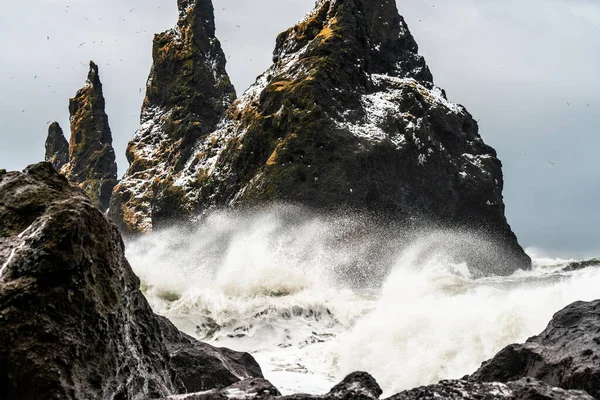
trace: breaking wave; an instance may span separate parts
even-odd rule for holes
[[[467,253],[496,251],[485,239],[467,232],[438,231],[402,232],[357,215],[320,216],[296,207],[279,206],[253,212],[220,211],[209,214],[194,226],[172,227],[127,243],[127,257],[143,283],[142,288],[155,311],[168,317],[183,331],[212,344],[250,352],[259,361],[266,377],[284,392],[324,393],[345,374],[357,370],[368,371],[377,379],[387,394],[448,378],[459,378],[476,370],[481,362],[491,357],[507,344],[522,341],[542,330],[555,312],[575,300],[591,300],[599,297],[600,269],[593,268],[567,273],[559,272],[563,260],[535,259],[532,271],[518,271],[509,277],[500,277],[467,265],[461,258]]]

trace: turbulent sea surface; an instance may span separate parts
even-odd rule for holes
[[[437,231],[399,232],[358,216],[317,216],[296,208],[282,206],[255,212],[214,212],[192,227],[173,227],[127,243],[127,256],[143,283],[143,289],[155,311],[168,317],[183,331],[212,344],[250,352],[261,365],[265,376],[285,394],[294,392],[325,393],[347,373],[357,370],[367,371],[377,379],[386,395],[447,378],[459,378],[476,370],[481,362],[491,357],[507,344],[521,342],[543,330],[555,312],[575,300],[591,300],[600,297],[600,267],[566,273],[560,272],[563,260],[535,258],[532,271],[519,271],[508,277],[495,276],[492,271],[477,271],[461,262],[461,256],[467,252],[492,252],[483,239],[465,232]]]

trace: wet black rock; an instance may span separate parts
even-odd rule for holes
[[[282,394],[268,381],[260,378],[254,378],[241,381],[226,388],[188,394],[186,395],[172,396],[162,400],[219,400],[254,399],[259,400],[277,398]]]
[[[179,378],[183,383],[187,392],[194,392],[223,387],[236,383],[242,378],[257,377],[262,377],[261,368],[250,354],[231,350],[226,348],[217,348],[197,340],[181,332],[165,317],[158,317],[165,344],[170,355],[170,363]]]
[[[479,370],[469,378],[474,381],[487,382],[494,381],[505,382],[525,377],[533,377],[553,386],[569,389],[585,390],[596,399],[600,399],[600,299],[592,302],[577,302],[572,304],[555,314],[545,330],[540,334],[529,339],[523,344],[513,344],[506,347],[490,360],[483,363]]]
[[[60,171],[69,161],[69,144],[64,135],[62,129],[57,121],[50,124],[48,131],[48,135],[45,144],[45,161],[50,162],[57,171]]]
[[[322,395],[296,394],[288,396],[281,396],[278,390],[269,382],[263,379],[257,379],[245,380],[223,389],[191,394],[184,396],[175,396],[168,399],[173,400],[191,400],[222,399],[239,400],[251,398],[255,399],[304,400],[377,400],[382,393],[381,389],[373,377],[364,372],[354,372],[346,377],[342,382],[332,388],[329,393]]]
[[[93,399],[98,398],[131,399],[154,398],[195,390],[226,386],[240,379],[261,376],[257,363],[248,355],[204,345],[181,333],[167,320],[154,314],[139,289],[140,282],[131,269],[124,255],[124,246],[117,229],[91,202],[84,191],[56,172],[49,162],[29,166],[24,172],[0,173],[0,399]],[[181,357],[181,352],[192,355]]]
[[[525,378],[518,381],[506,383],[483,383],[471,382],[463,380],[443,381],[438,384],[419,388],[403,392],[388,399],[390,400],[436,400],[440,399],[455,400],[486,400],[499,399],[522,400],[593,400],[593,397],[582,391],[565,390],[549,386],[532,378]]]
[[[418,388],[402,392],[387,399],[389,400],[489,400],[497,399],[516,400],[594,400],[590,395],[582,391],[566,390],[549,386],[532,378],[525,378],[518,381],[505,384],[501,383],[481,383],[462,380],[443,381],[437,384]],[[276,388],[263,379],[245,380],[224,389],[171,397],[170,400],[205,400],[212,399],[235,400],[243,400],[251,398],[265,400],[376,400],[380,398],[382,392],[375,380],[369,374],[362,372],[354,372],[347,377],[327,394],[321,395],[296,394],[287,396],[280,396]]]
[[[599,258],[595,258],[593,259],[581,261],[576,261],[568,263],[563,269],[562,271],[565,272],[569,272],[583,269],[591,267],[600,267],[600,260]]]

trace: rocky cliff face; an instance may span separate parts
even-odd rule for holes
[[[79,184],[88,194],[96,206],[103,210],[108,208],[112,191],[117,182],[117,169],[114,150],[112,146],[112,137],[105,109],[105,101],[97,65],[90,61],[90,69],[85,86],[79,90],[74,98],[70,99],[69,106],[71,135],[69,145],[68,158],[69,162],[61,170],[70,181]]]
[[[492,359],[483,363],[480,369],[471,376],[471,380],[486,382],[494,381],[505,382],[519,379],[523,377],[533,377],[557,387],[585,390],[596,399],[600,399],[600,299],[592,302],[577,302],[572,304],[555,314],[545,330],[539,335],[528,339],[526,343],[507,346]]]
[[[48,163],[41,163],[27,168],[23,173],[0,171],[0,318],[0,399],[147,399],[226,386],[245,378],[262,376],[260,369],[250,355],[211,347],[182,334],[167,319],[154,315],[139,289],[140,283],[124,256],[124,246],[116,227],[92,204],[82,189],[71,184]]]
[[[69,143],[65,138],[61,127],[56,121],[50,124],[48,131],[48,134],[45,145],[45,161],[50,162],[57,171],[59,171],[69,162]]]
[[[194,156],[195,142],[204,141],[209,133],[213,132],[227,109],[236,97],[234,89],[225,70],[226,59],[215,33],[213,6],[210,0],[178,0],[179,20],[176,28],[155,36],[153,48],[153,64],[141,113],[141,127],[127,147],[127,156],[130,166],[125,177],[116,189],[110,212],[113,219],[128,231],[146,231],[162,220],[189,215],[192,211],[185,200],[183,190],[175,184],[175,178],[180,174],[189,158]]]
[[[182,28],[190,18],[184,17],[209,7],[206,0],[179,3],[183,20],[175,31],[159,36],[155,43],[155,68],[150,78],[142,128],[129,146],[130,169],[118,190],[118,197],[111,207],[112,216],[128,230],[146,231],[172,218],[194,215],[212,207],[253,205],[273,200],[300,203],[319,210],[348,209],[373,212],[398,221],[465,228],[485,233],[502,246],[501,273],[528,266],[531,262],[519,245],[504,216],[502,170],[494,150],[479,137],[477,124],[464,107],[448,101],[443,90],[433,84],[432,76],[394,1],[319,0],[314,11],[298,24],[278,36],[272,65],[243,96],[236,100],[219,123],[215,110],[223,110],[222,97],[203,96],[211,101],[200,104],[206,115],[197,125],[208,128],[199,132],[183,118],[175,119],[173,108],[158,107],[161,90],[156,71],[168,68],[172,73],[169,79],[161,82],[164,88],[180,88],[179,82],[185,80],[188,99],[193,99],[197,89],[212,93],[220,88],[219,82],[227,82],[223,68],[212,68],[214,77],[202,86],[187,78],[203,72],[209,66],[223,66],[220,48],[216,63],[190,63],[191,70],[181,69],[176,43],[192,55],[199,44],[188,42]],[[213,33],[213,18],[200,21]],[[176,109],[191,110],[186,101]],[[168,140],[176,129],[178,141]],[[202,42],[209,52],[212,40]]]

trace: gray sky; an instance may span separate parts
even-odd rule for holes
[[[523,245],[539,248],[552,255],[584,257],[600,254],[600,168],[598,164],[600,113],[600,1],[589,0],[398,0],[398,5],[430,66],[437,85],[445,88],[450,100],[463,104],[479,121],[481,134],[486,142],[496,148],[504,165],[506,206],[508,219]],[[0,16],[0,43],[3,54],[0,72],[0,168],[20,169],[43,158],[48,121],[58,120],[68,136],[68,100],[84,83],[90,58],[99,64],[120,172],[126,171],[125,146],[139,125],[139,113],[151,60],[152,35],[176,25],[176,0],[34,0],[26,2],[5,1]],[[218,34],[228,58],[228,71],[239,95],[269,65],[276,35],[293,24],[312,8],[314,0],[214,0]]]

